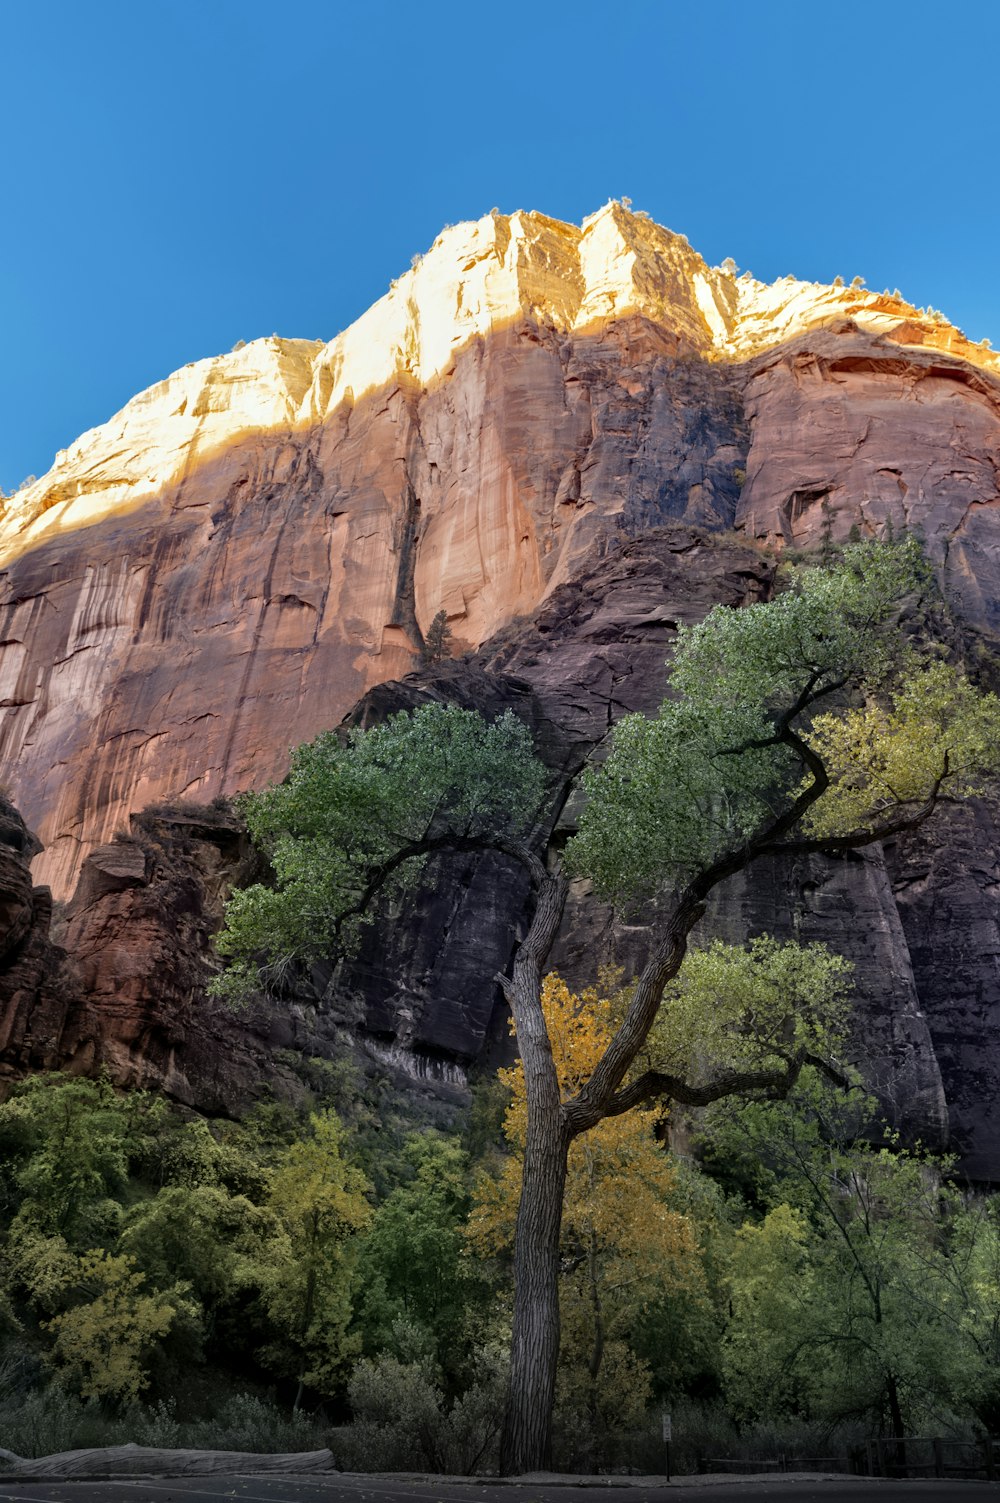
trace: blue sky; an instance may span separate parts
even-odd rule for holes
[[[1000,244],[996,96],[1000,43],[1000,5],[991,0],[938,3],[693,0],[506,0],[499,5],[438,0],[0,0],[0,215],[0,486],[48,469],[55,451],[177,366],[264,334],[329,338],[365,309],[449,221],[529,207],[574,221],[618,195],[689,238],[711,263],[730,255],[759,277],[864,278],[941,308],[971,336],[1000,342],[997,248]]]

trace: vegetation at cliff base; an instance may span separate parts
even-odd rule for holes
[[[363,1168],[372,1147],[319,1099],[302,1115],[266,1107],[240,1124],[205,1125],[142,1095],[118,1096],[103,1083],[38,1077],[0,1106],[4,1202],[0,1342],[0,1422],[7,1447],[22,1455],[117,1441],[283,1450],[331,1444],[341,1466],[475,1472],[496,1467],[512,1303],[512,1246],[527,1119],[522,1068],[503,1070],[500,1091],[479,1087],[493,1129],[478,1132],[475,1158],[457,1137],[419,1130],[381,1143],[382,1193]],[[871,1434],[916,1430],[969,1435],[995,1429],[1000,1415],[1000,1203],[962,1188],[949,1162],[909,1150],[876,1123],[875,1106],[858,1088],[844,1094],[810,1066],[787,1101],[749,1104],[730,1097],[703,1115],[693,1157],[666,1146],[670,1120],[660,1105],[604,1120],[572,1146],[559,1251],[562,1332],[554,1417],[555,1462],[564,1468],[659,1467],[659,1409],[674,1411],[677,1467],[694,1469],[700,1454],[768,1453],[835,1454]],[[543,992],[562,1091],[569,1100],[628,1000],[616,975],[579,994],[551,975]],[[720,974],[741,977],[750,1010],[801,957],[794,946],[765,941],[752,948],[694,950],[676,984],[681,1018],[692,1017]],[[848,978],[839,960],[817,948],[806,959],[816,1027],[840,1028]],[[681,1058],[691,1043],[685,1020],[670,1048]]]

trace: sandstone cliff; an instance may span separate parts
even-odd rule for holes
[[[7,502],[0,524],[0,750],[6,783],[47,849],[34,860],[34,879],[73,899],[57,934],[72,963],[49,937],[46,893],[27,879],[27,835],[11,864],[0,994],[7,1070],[107,1065],[123,1083],[161,1085],[189,1104],[230,1111],[267,1082],[295,1091],[281,1048],[334,1053],[347,1033],[412,1075],[456,1081],[504,1032],[492,973],[504,965],[523,914],[519,877],[495,860],[448,873],[422,895],[417,921],[333,976],[318,970],[287,1013],[239,1024],[203,1003],[221,894],[247,856],[223,814],[177,812],[176,800],[208,800],[283,774],[289,746],[353,713],[373,715],[431,692],[486,707],[509,704],[530,721],[553,776],[553,841],[572,818],[571,775],[625,709],[649,709],[661,695],[674,624],[767,592],[773,564],[734,538],[780,548],[920,524],[963,629],[989,648],[1000,615],[1000,362],[943,321],[892,296],[783,279],[771,286],[704,263],[682,237],[612,204],[578,228],[526,213],[450,228],[372,310],[329,344],[266,339],[173,374],[60,455],[51,473]],[[711,924],[732,938],[754,928],[826,939],[856,960],[870,1071],[890,1108],[932,1142],[952,1134],[978,1172],[1000,1176],[1000,1127],[991,1106],[1000,1055],[1000,942],[995,912],[998,836],[989,810],[974,810],[941,842],[758,878],[720,893]],[[599,957],[639,955],[646,931],[572,904],[557,962],[582,977]],[[398,682],[419,660],[423,631],[442,607],[466,660]],[[138,818],[135,811],[164,800],[175,812]]]
[[[293,1097],[301,1088],[290,1057],[337,1058],[347,1049],[432,1089],[462,1085],[471,1066],[495,1061],[508,1047],[505,1004],[494,976],[508,967],[529,896],[521,867],[494,853],[434,861],[406,909],[367,931],[358,956],[334,969],[320,965],[289,979],[282,1002],[242,1020],[207,1002],[203,989],[215,966],[210,943],[227,886],[250,877],[252,856],[226,811],[180,806],[133,817],[131,834],[91,853],[60,930],[77,978],[77,993],[33,1067],[106,1068],[123,1084],[163,1088],[184,1103],[215,1111],[236,1111],[268,1087]],[[716,603],[737,606],[768,595],[774,567],[753,549],[674,523],[590,557],[574,582],[560,586],[533,618],[508,629],[479,653],[371,690],[351,714],[361,724],[436,697],[495,715],[510,709],[527,723],[550,776],[550,824],[542,839],[558,845],[572,825],[574,777],[624,711],[651,711],[665,693],[669,650],[679,623],[697,621]],[[989,1091],[967,1089],[961,1060],[935,1048],[934,1021],[948,1034],[950,994],[931,976],[911,958],[885,860],[878,851],[839,861],[810,860],[793,869],[763,867],[721,888],[704,929],[733,940],[761,931],[826,941],[853,960],[857,991],[857,1054],[890,1115],[908,1132],[940,1147],[949,1141],[949,1105],[957,1104],[955,1146],[981,1152],[980,1171],[995,1158]],[[624,925],[576,884],[552,962],[574,983],[588,984],[600,962],[642,963],[654,915],[634,916]],[[974,904],[981,887],[967,864],[952,873],[953,902]],[[0,968],[0,1018],[25,1016],[24,997],[10,995]],[[1000,1052],[997,1021],[987,1009],[979,1019],[979,1040]],[[923,995],[949,997],[943,1017],[926,1016]],[[29,1057],[8,1048],[8,1065],[23,1070]]]
[[[61,453],[49,474],[7,502],[0,530],[0,761],[21,808],[46,847],[35,873],[66,897],[86,852],[126,826],[129,812],[161,798],[216,796],[281,775],[289,746],[337,720],[366,689],[413,667],[427,623],[444,607],[457,641],[474,648],[570,577],[596,538],[636,533],[670,518],[796,543],[814,541],[830,507],[837,531],[920,521],[970,613],[992,624],[999,595],[993,534],[1000,425],[999,358],[897,298],[783,279],[771,287],[705,264],[684,239],[613,203],[577,228],[535,214],[495,215],[449,229],[375,307],[329,344],[267,339],[178,371]]]

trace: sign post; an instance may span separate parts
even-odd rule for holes
[[[667,1482],[671,1482],[671,1459],[670,1452],[672,1436],[672,1415],[666,1410],[662,1410],[662,1436],[665,1448],[665,1473]]]

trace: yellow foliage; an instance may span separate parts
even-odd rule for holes
[[[55,1334],[54,1357],[64,1376],[83,1397],[112,1399],[125,1403],[134,1402],[149,1383],[144,1361],[157,1341],[166,1335],[180,1313],[195,1317],[194,1307],[182,1298],[179,1287],[165,1292],[145,1289],[145,1278],[130,1256],[115,1256],[100,1250],[90,1250],[74,1260],[72,1281],[88,1298],[44,1324]]]
[[[816,835],[836,835],[862,829],[900,805],[914,807],[924,803],[939,786],[946,793],[962,798],[982,791],[995,776],[1000,762],[1000,701],[992,694],[978,695],[962,674],[946,663],[935,663],[909,675],[894,691],[888,704],[874,701],[857,710],[817,716],[807,739],[830,773],[831,786],[807,817],[807,828]]]
[[[698,1290],[702,1279],[696,1232],[690,1218],[670,1208],[677,1177],[655,1133],[664,1111],[659,1107],[604,1119],[571,1145],[562,1226],[564,1348],[594,1340],[593,1312],[599,1305],[607,1334],[630,1315],[667,1291]],[[622,993],[605,984],[606,996],[590,988],[577,997],[554,972],[543,981],[542,1003],[563,1100],[572,1097],[594,1068],[612,1038],[623,1004]],[[484,1256],[511,1250],[521,1183],[527,1109],[521,1062],[499,1074],[513,1094],[503,1128],[513,1151],[498,1178],[483,1176],[477,1185],[467,1235],[472,1249]]]

